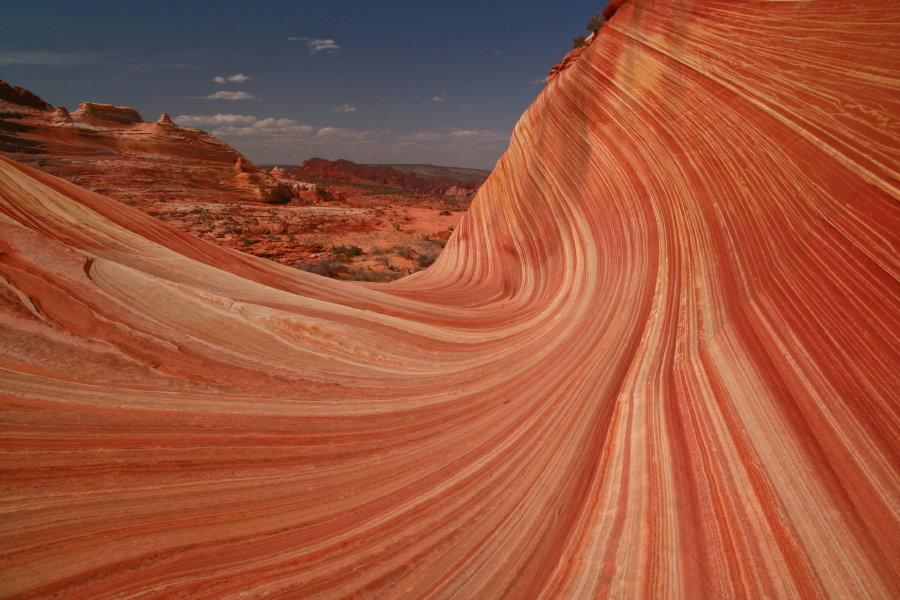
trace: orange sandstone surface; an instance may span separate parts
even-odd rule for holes
[[[433,267],[390,284],[350,283],[323,278],[207,243],[112,200],[5,158],[0,159],[0,490],[0,595],[6,598],[880,598],[898,598],[898,519],[898,230],[899,4],[872,1],[760,2],[626,1],[567,67],[557,71],[516,128],[510,147]]]

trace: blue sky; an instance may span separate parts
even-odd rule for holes
[[[571,48],[571,37],[584,33],[587,21],[606,1],[571,0],[562,4],[543,1],[364,2],[355,0],[223,2],[57,1],[0,0],[0,78],[35,92],[49,102],[74,110],[80,102],[91,101],[135,107],[149,121],[165,111],[182,124],[210,130],[258,163],[296,163],[313,156],[369,163],[429,163],[490,169],[505,149],[515,122],[539,92],[546,72]]]

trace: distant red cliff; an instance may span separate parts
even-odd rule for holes
[[[466,195],[476,192],[482,181],[462,180],[446,176],[424,177],[402,171],[392,166],[380,165],[364,165],[342,159],[332,161],[320,158],[313,158],[305,161],[300,165],[287,171],[292,175],[299,178],[318,179],[341,182],[378,184],[400,188],[407,190],[442,195]]]

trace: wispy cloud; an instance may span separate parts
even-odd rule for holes
[[[253,80],[252,77],[240,73],[225,77],[221,76],[214,77],[213,80],[215,83],[224,84],[228,82],[239,83],[243,83],[248,82]]]
[[[36,51],[0,52],[0,66],[59,67],[65,67],[89,65],[101,65],[111,67],[138,69],[171,68],[182,69],[198,69],[196,65],[175,62],[171,63],[163,61],[148,60],[125,57],[86,53],[69,53],[40,50]]]
[[[447,96],[442,94],[441,95],[437,95],[432,97],[429,101],[435,103],[441,103],[446,102],[447,98]]]
[[[259,120],[257,117],[248,115],[228,114],[223,114],[219,113],[214,115],[181,115],[173,118],[173,121],[180,125],[187,127],[219,126],[230,125],[244,125],[251,124]]]
[[[548,76],[546,76],[541,78],[533,80],[530,82],[534,85],[544,85],[546,84],[548,80]]]
[[[358,109],[354,106],[349,104],[344,104],[337,107],[332,111],[338,113],[354,112]]]
[[[259,98],[247,92],[241,91],[228,91],[222,90],[206,96],[188,96],[189,99],[221,100],[258,100]]]
[[[258,156],[257,162],[284,162],[288,160],[300,161],[311,156],[324,156],[334,158],[347,158],[361,162],[408,162],[421,159],[438,164],[476,165],[493,163],[508,143],[509,134],[500,131],[480,129],[445,129],[399,132],[388,130],[358,129],[305,124],[293,119],[226,113],[181,115],[173,118],[178,125],[208,129],[212,135],[224,140],[244,152]]]
[[[332,53],[340,49],[340,47],[333,39],[327,38],[289,37],[288,37],[287,41],[303,41],[311,54],[316,54],[323,51]]]
[[[429,145],[462,144],[474,146],[495,145],[508,143],[509,135],[495,130],[480,130],[452,129],[450,130],[429,130],[406,134],[400,134],[395,137],[399,143],[409,143]]]
[[[45,51],[28,51],[26,52],[0,52],[0,65],[45,66],[66,66],[83,65],[101,62],[101,55],[91,54],[74,54]]]
[[[509,134],[494,130],[474,129],[451,129],[427,130],[410,133],[400,133],[387,130],[362,130],[325,126],[306,125],[292,119],[271,117],[261,119],[251,115],[219,114],[210,115],[181,115],[173,119],[176,123],[186,126],[211,126],[213,135],[233,139],[237,138],[250,139],[274,143],[340,141],[397,145],[443,146],[489,146],[501,148],[508,142]]]

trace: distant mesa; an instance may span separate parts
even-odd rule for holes
[[[294,177],[353,183],[365,183],[385,185],[412,191],[442,195],[466,196],[474,194],[491,172],[472,169],[458,169],[428,165],[364,165],[342,159],[333,161],[320,158],[312,158],[289,170],[287,170]]]
[[[90,117],[96,119],[126,124],[141,123],[143,119],[138,111],[129,107],[116,106],[109,104],[102,104],[89,102],[81,103],[75,114],[81,117]]]
[[[402,172],[412,174],[425,179],[433,179],[441,177],[445,177],[459,181],[466,182],[483,183],[491,173],[489,170],[457,167],[450,167],[427,164],[369,164],[370,167],[384,166],[391,167]]]

